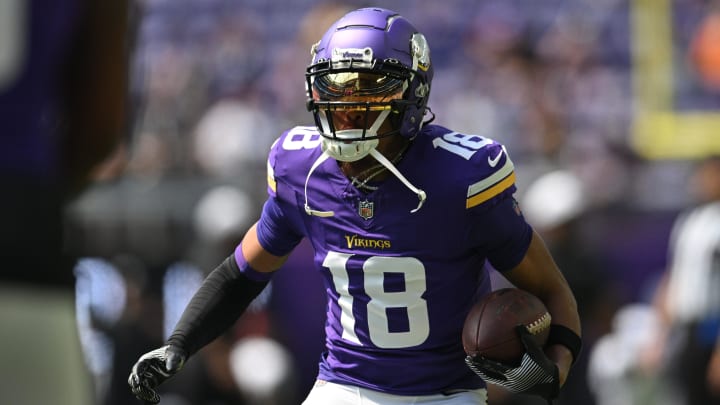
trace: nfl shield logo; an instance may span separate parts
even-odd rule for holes
[[[374,203],[370,201],[366,200],[359,202],[358,211],[359,215],[364,219],[367,220],[373,217],[374,213]]]

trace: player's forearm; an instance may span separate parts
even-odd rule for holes
[[[568,286],[557,292],[548,299],[547,304],[552,316],[552,322],[550,335],[547,347],[545,351],[548,356],[558,367],[560,381],[560,385],[562,386],[573,363],[577,360],[582,346],[580,321],[577,310],[576,302]]]
[[[174,331],[168,340],[168,344],[179,347],[189,356],[193,354],[212,341],[232,326],[245,310],[253,299],[264,289],[268,281],[253,280],[240,270],[234,255],[231,255],[207,277],[186,308]]]
[[[556,292],[548,296],[545,303],[552,316],[552,324],[561,325],[569,329],[578,335],[581,335],[581,325],[578,313],[576,301],[572,292],[569,287],[565,284],[563,288],[559,288]]]
[[[519,266],[508,274],[511,280],[518,286],[526,289],[536,295],[542,300],[552,317],[552,326],[546,349],[546,354],[558,367],[559,381],[563,385],[571,366],[578,358],[581,347],[581,325],[575,297],[562,273],[558,268],[540,236],[535,232],[532,241],[524,259]]]
[[[540,235],[534,232],[532,240],[524,258],[518,266],[504,274],[514,285],[532,293],[542,300],[552,317],[552,323],[566,327],[579,336],[581,332],[581,327],[576,300],[572,291],[562,273],[556,264]]]

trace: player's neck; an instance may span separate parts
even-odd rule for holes
[[[354,162],[338,162],[341,169],[346,176],[357,185],[365,181],[377,182],[386,179],[390,172],[373,157],[369,155],[362,159]],[[380,140],[377,150],[395,165],[402,159],[410,143],[409,139],[399,136],[392,136]]]

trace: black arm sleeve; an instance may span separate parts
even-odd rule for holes
[[[185,351],[186,355],[190,356],[215,339],[232,325],[242,314],[255,297],[259,296],[269,281],[258,282],[250,279],[239,270],[234,255],[230,255],[226,260],[210,273],[188,304],[167,343],[178,347]]]

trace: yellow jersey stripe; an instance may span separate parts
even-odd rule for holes
[[[466,200],[466,208],[470,208],[478,205],[496,196],[513,185],[516,178],[514,171],[504,179],[493,186],[480,193],[475,195],[471,197]]]
[[[492,186],[509,175],[514,171],[514,165],[510,158],[506,157],[505,164],[498,170],[490,176],[478,182],[473,184],[468,187],[467,196],[469,198],[476,194],[477,194]]]
[[[269,161],[267,163],[267,182],[270,189],[275,193],[277,192],[276,187],[276,181],[274,177],[274,170]]]

